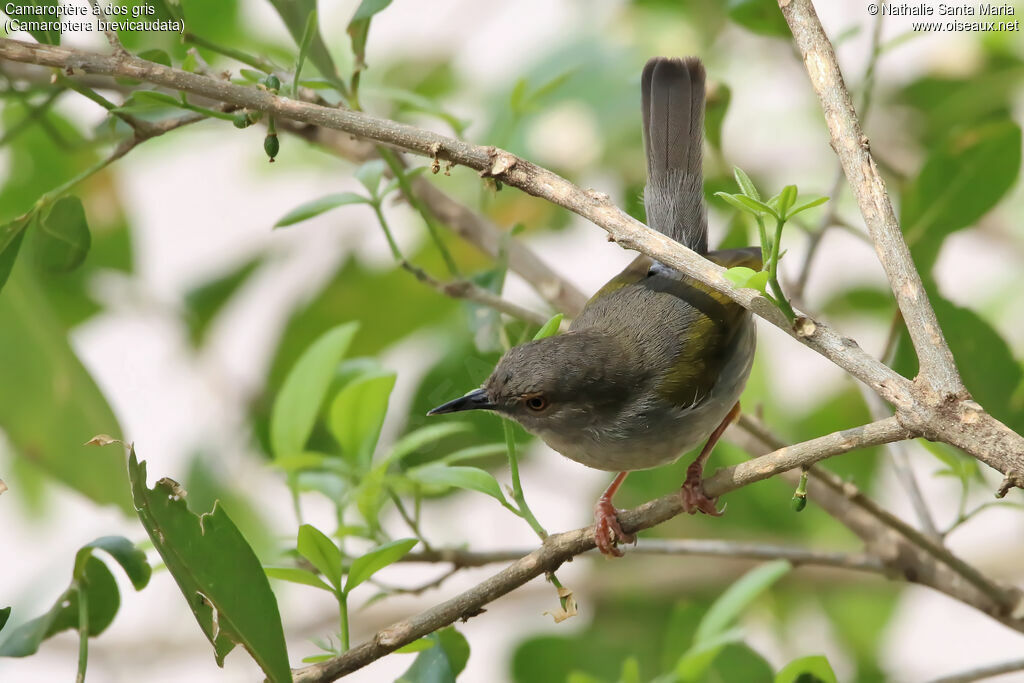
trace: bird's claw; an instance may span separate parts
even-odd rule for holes
[[[635,535],[625,533],[619,523],[616,510],[609,499],[601,498],[594,507],[595,525],[595,543],[600,552],[608,557],[623,557],[623,551],[617,547],[617,543],[634,543],[636,539]]]
[[[714,517],[721,516],[724,512],[724,506],[720,511],[717,507],[717,497],[709,497],[704,490],[702,480],[699,475],[695,477],[688,476],[680,491],[683,507],[687,513],[692,515],[699,511]]]

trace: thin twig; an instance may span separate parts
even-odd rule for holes
[[[982,666],[956,674],[939,678],[932,681],[932,683],[968,683],[1000,675],[1024,670],[1024,658],[1001,663]]]
[[[629,548],[630,554],[673,555],[689,555],[756,560],[785,559],[796,565],[823,566],[879,573],[887,573],[887,569],[879,559],[862,554],[826,551],[771,544],[704,539],[640,539],[637,544]],[[508,549],[493,551],[475,551],[457,548],[448,548],[427,552],[411,553],[402,558],[401,562],[451,563],[454,569],[468,568],[513,561],[530,553],[532,549]]]
[[[122,44],[117,35],[116,31],[110,28],[102,28],[103,31],[109,44],[117,56],[123,56],[129,54]],[[89,0],[90,4],[95,12],[96,21],[101,25],[107,23],[109,17],[103,10],[98,0]]]

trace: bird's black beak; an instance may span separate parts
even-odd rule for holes
[[[428,416],[451,413],[470,410],[485,410],[494,409],[495,405],[491,402],[486,392],[482,389],[477,389],[461,397],[443,404],[431,410],[427,414]]]

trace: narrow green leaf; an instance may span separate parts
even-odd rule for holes
[[[402,654],[420,652],[436,646],[437,642],[425,637],[414,641],[394,651],[395,653]]]
[[[121,536],[105,536],[97,539],[81,548],[76,555],[74,574],[76,578],[83,575],[86,561],[95,549],[103,550],[121,565],[136,590],[141,590],[147,585],[152,573],[152,569],[147,560],[144,552],[129,540]]]
[[[323,574],[330,584],[339,589],[341,585],[342,568],[340,551],[335,542],[318,529],[308,524],[303,524],[299,529],[297,541],[297,551]]]
[[[276,683],[292,680],[278,606],[265,573],[252,549],[223,509],[216,504],[212,511],[199,517],[189,511],[177,484],[167,479],[160,479],[152,490],[146,487],[146,464],[138,462],[133,448],[129,460],[129,471],[136,510],[154,545],[184,595],[200,626],[215,650],[215,658],[220,665],[236,643],[243,645],[270,680]]]
[[[310,13],[316,10],[316,0],[269,0],[281,17],[294,41],[299,46],[303,41]],[[337,70],[329,51],[318,30],[314,30],[314,34],[307,50],[309,61],[313,64],[323,77],[342,93],[346,91],[344,84],[338,75]]]
[[[301,72],[310,46],[315,35],[317,35],[317,12],[315,8],[308,14],[301,41],[300,40],[299,49],[293,82],[293,96],[297,98]]]
[[[405,435],[394,444],[387,458],[387,462],[397,462],[429,445],[455,434],[464,433],[472,429],[472,425],[468,423],[456,422],[444,422],[419,428]]]
[[[1,291],[11,272],[22,242],[26,229],[30,223],[30,219],[23,219],[0,226],[0,289]]]
[[[366,68],[365,57],[365,50],[371,18],[391,4],[391,0],[362,0],[351,20],[347,28],[347,32],[351,40],[352,50],[355,57],[355,70],[360,71]]]
[[[287,581],[293,583],[314,587],[333,593],[333,589],[315,574],[307,570],[295,567],[265,567],[264,571],[269,578]]]
[[[451,464],[471,459],[507,454],[507,445],[504,443],[490,443],[464,448],[443,457],[440,461],[446,464]]]
[[[546,338],[557,334],[564,316],[563,314],[558,313],[547,321],[538,331],[533,338],[534,341]]]
[[[81,201],[75,196],[66,196],[57,200],[46,214],[37,221],[35,233],[35,244],[38,257],[43,268],[51,272],[62,273],[72,271],[83,262],[91,245],[91,237]]]
[[[270,422],[270,440],[272,453],[277,457],[303,452],[337,365],[345,354],[358,328],[358,323],[353,322],[340,325],[326,332],[305,351],[290,371],[274,401]]]
[[[717,634],[703,641],[696,640],[677,662],[674,671],[680,683],[696,683],[702,680],[705,674],[721,651],[728,645],[742,640],[743,634],[741,629],[735,628]]]
[[[242,67],[239,71],[240,75],[247,80],[256,83],[260,82],[267,76],[264,72]]]
[[[290,211],[275,223],[274,228],[289,226],[299,222],[307,220],[340,206],[356,204],[367,204],[371,200],[361,195],[350,192],[343,192],[325,196],[303,204]]]
[[[1021,166],[1021,128],[1009,120],[976,127],[959,133],[945,144],[935,147],[929,154],[919,175],[905,194],[901,210],[901,222],[905,236],[919,270],[923,273],[930,272],[946,236],[971,225],[996,205],[1014,184]]]
[[[740,167],[734,167],[734,177],[743,194],[755,200],[760,201],[761,197],[756,187],[747,174]]]
[[[774,683],[837,683],[837,678],[826,657],[822,655],[804,657],[794,660],[781,669],[774,678]]]
[[[788,185],[783,188],[779,195],[778,210],[779,216],[788,217],[788,212],[796,200],[797,196],[797,187],[794,185]]]
[[[0,630],[1,632],[9,619],[11,612],[11,607],[9,606],[4,608],[0,608]]]
[[[418,543],[418,539],[409,538],[396,540],[378,547],[354,560],[349,570],[344,589],[345,593],[349,593],[354,588],[368,579],[379,570],[397,561],[403,557]]]
[[[387,167],[386,163],[381,159],[373,159],[363,163],[356,171],[354,175],[357,180],[365,187],[372,197],[376,197],[381,180]]]
[[[797,203],[793,207],[787,214],[787,218],[790,219],[802,212],[823,204],[830,200],[828,196],[817,196],[816,197],[806,198],[804,200]]]
[[[387,371],[378,371],[365,374],[352,380],[340,390],[330,406],[328,425],[331,432],[341,447],[343,455],[355,466],[365,468],[371,461],[386,414],[390,395],[396,380],[396,373]]]
[[[504,505],[509,505],[496,479],[488,472],[479,468],[468,466],[451,466],[433,463],[428,465],[410,470],[407,474],[409,478],[422,484],[427,485],[453,487],[481,492],[496,499]]]
[[[176,108],[180,106],[180,100],[168,93],[150,90],[139,90],[132,93],[132,99],[137,102],[144,104],[149,103],[164,105]]]
[[[716,599],[702,619],[694,638],[695,643],[707,642],[725,632],[751,603],[792,568],[789,562],[781,560],[766,563],[748,572],[734,583]]]
[[[747,283],[755,276],[757,272],[750,268],[742,266],[738,266],[727,269],[723,274],[724,277],[738,287],[747,287]]]

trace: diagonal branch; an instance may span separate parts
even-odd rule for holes
[[[816,14],[811,0],[779,0],[779,5],[789,25],[806,66],[812,86],[821,103],[831,137],[831,142],[853,191],[909,332],[920,363],[922,377],[940,397],[953,396],[960,397],[966,393],[957,371],[953,356],[944,338],[902,233],[885,186],[870,151],[868,139],[862,132],[853,103],[842,77],[832,46]]]
[[[396,623],[340,656],[296,671],[294,681],[305,683],[331,681],[362,667],[416,639],[461,619],[466,619],[478,614],[484,605],[512,591],[538,576],[554,571],[564,562],[595,547],[593,530],[592,526],[549,536],[540,547],[474,587],[417,615]],[[709,496],[718,496],[793,468],[810,465],[823,459],[856,449],[906,438],[908,433],[894,417],[779,449],[766,455],[719,471],[703,483]],[[674,492],[618,515],[625,533],[634,533],[657,525],[683,512],[682,498]]]

